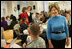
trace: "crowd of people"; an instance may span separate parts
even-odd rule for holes
[[[34,13],[31,12],[32,8],[31,6],[25,7],[23,7],[22,12],[18,17],[18,19],[16,19],[16,15],[15,17],[12,13],[11,16],[3,17],[1,19],[1,28],[5,30],[4,31],[11,29],[14,30],[14,38],[18,37],[17,36],[16,32],[15,34],[16,29],[19,33],[23,33],[24,30],[27,29],[28,29],[29,34],[31,37],[31,41],[27,42],[26,40],[28,35],[25,35],[23,34],[21,39],[22,39],[21,45],[22,43],[24,49],[25,48],[47,48],[45,47],[49,48],[47,47],[52,48],[64,48],[65,46],[65,44],[66,42],[68,46],[69,44],[69,35],[71,38],[71,11],[67,10],[69,11],[65,10],[66,11],[62,10],[59,10],[61,9],[57,6],[55,5],[57,4],[53,4],[49,6],[49,12],[41,11],[40,13],[36,12],[35,15],[35,17],[33,17]],[[40,28],[39,24],[47,24],[47,31],[45,31],[45,34],[41,34]],[[61,35],[60,32],[57,31],[61,31]],[[67,38],[67,42],[66,41]]]

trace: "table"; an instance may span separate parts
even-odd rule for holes
[[[23,48],[17,44],[14,44],[9,47],[11,48]]]
[[[45,29],[46,31],[47,27],[47,24],[43,24],[42,26],[44,30]]]
[[[38,25],[40,26],[41,33],[44,29],[46,32],[47,28],[47,24],[42,24]]]

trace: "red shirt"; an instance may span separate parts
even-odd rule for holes
[[[23,18],[26,17],[28,21],[27,22],[28,26],[30,23],[29,24],[28,14],[26,13],[22,13],[21,15],[22,23],[23,25]]]

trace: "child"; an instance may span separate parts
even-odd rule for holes
[[[23,48],[46,48],[45,42],[40,36],[39,38],[40,31],[40,27],[36,24],[32,24],[28,29],[29,34],[31,37],[31,41],[29,43],[28,41],[26,45],[26,43],[23,44]]]

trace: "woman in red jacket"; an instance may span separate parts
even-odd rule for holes
[[[27,12],[27,8],[25,7],[23,7],[22,12],[24,13],[21,13],[21,17],[22,23],[23,25],[23,19],[25,16],[27,20],[27,24],[30,25],[28,16]]]

